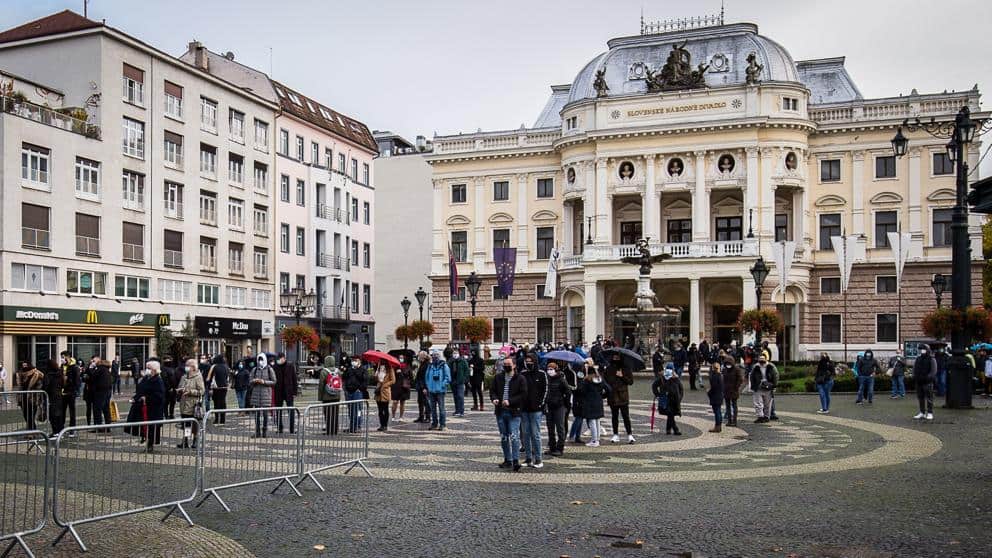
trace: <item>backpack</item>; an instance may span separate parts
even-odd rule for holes
[[[324,388],[326,394],[333,396],[340,396],[342,388],[342,381],[340,375],[329,373],[325,381]]]

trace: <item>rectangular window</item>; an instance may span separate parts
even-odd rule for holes
[[[458,338],[462,335],[460,328],[460,319],[451,319],[451,333],[452,331],[451,339],[454,340]]]
[[[933,175],[949,175],[954,173],[953,165],[946,152],[939,152],[937,153],[933,153]]]
[[[467,261],[467,231],[453,231],[451,234],[451,250],[456,262],[463,262]]]
[[[216,178],[217,156],[217,151],[215,147],[201,143],[200,150],[200,169],[201,173],[213,178]]]
[[[305,161],[304,160],[304,138],[301,136],[296,136],[295,140],[296,152],[296,159],[301,162]]]
[[[50,183],[49,168],[50,170],[50,150],[46,148],[36,146],[25,143],[22,146],[21,157],[22,179],[36,184],[43,185],[47,187]]]
[[[371,285],[363,285],[362,289],[363,291],[363,313],[367,315],[371,313],[371,307],[372,303],[371,298]]]
[[[243,187],[244,179],[244,158],[241,156],[233,153],[229,153],[229,163],[228,168],[229,182],[239,187]]]
[[[494,194],[493,192],[493,201],[505,201],[509,199],[509,181],[497,181],[493,183]]]
[[[119,298],[145,299],[149,298],[149,285],[150,281],[147,277],[142,277],[123,275],[115,275],[115,296]]]
[[[13,263],[12,266],[12,274],[11,289],[24,290],[36,292],[57,292],[57,278],[58,268],[54,267]]]
[[[363,176],[362,184],[366,185],[370,185],[370,167],[368,163],[363,163],[363,172],[362,176]]]
[[[227,305],[235,307],[243,307],[246,305],[247,293],[247,289],[240,287],[227,287]]]
[[[125,222],[122,225],[122,257],[125,261],[140,262],[144,262],[143,239],[143,232],[144,228],[142,224]]]
[[[290,233],[289,225],[281,222],[280,227],[280,251],[284,253],[289,253],[289,245],[290,241],[289,237]]]
[[[165,181],[163,190],[164,200],[164,215],[171,218],[179,219],[183,219],[183,187],[181,184]]]
[[[228,257],[229,272],[232,274],[243,275],[244,273],[244,245],[240,243],[229,242]]]
[[[289,157],[289,132],[284,129],[280,129],[279,136],[279,145],[278,150],[279,154]]]
[[[143,106],[143,85],[144,71],[135,67],[123,63],[122,88],[122,97],[124,101],[141,106]]]
[[[76,254],[81,256],[94,257],[100,257],[100,217],[81,213],[76,213]]]
[[[252,307],[258,309],[271,309],[271,291],[267,289],[252,289],[250,302]]]
[[[268,153],[268,124],[265,122],[258,119],[254,119],[254,144],[256,149]]]
[[[894,276],[876,276],[876,294],[891,294],[897,292],[897,278]]]
[[[456,184],[451,186],[451,203],[466,203],[466,184]]]
[[[371,217],[370,202],[363,202],[363,224],[367,225],[371,224]]]
[[[209,192],[201,192],[199,198],[200,223],[215,226],[217,225],[217,213],[216,215],[217,203],[216,194]]]
[[[355,266],[359,265],[359,247],[358,249],[359,243],[355,240],[351,240],[351,254],[350,263]]]
[[[717,241],[734,241],[742,239],[742,217],[717,217],[716,224]]]
[[[254,274],[255,278],[267,278],[268,274],[268,254],[267,249],[256,247],[253,254],[254,270]]]
[[[508,248],[510,240],[509,239],[510,233],[510,229],[493,229],[493,246],[494,250],[497,248]]]
[[[554,198],[554,182],[552,178],[543,178],[537,180],[537,198]]]
[[[798,99],[791,97],[783,97],[783,110],[788,111],[798,111]]]
[[[288,203],[290,200],[290,178],[286,175],[280,175],[280,200]]]
[[[325,167],[329,170],[331,170],[333,161],[332,152],[332,148],[324,148]]]
[[[267,165],[263,163],[255,162],[253,170],[253,182],[255,191],[267,195],[268,191],[267,184]]]
[[[100,183],[100,163],[85,158],[77,157],[75,165],[75,189],[78,196],[86,198],[94,199],[99,197]]]
[[[554,227],[539,227],[536,229],[537,243],[537,260],[544,260],[549,258],[553,249],[555,240],[554,235]]]
[[[144,175],[124,170],[122,174],[122,204],[123,208],[139,211],[143,211],[144,207]]]
[[[202,271],[215,272],[216,270],[216,239],[207,237],[200,237],[200,267]]]
[[[306,286],[306,276],[298,273],[295,277],[295,289],[305,290]]]
[[[300,227],[296,227],[296,255],[304,256],[306,251],[305,249],[306,243],[305,241],[306,237],[306,233],[305,228]]]
[[[896,164],[895,157],[890,155],[891,156],[879,156],[875,158],[875,178],[892,178],[896,177]]]
[[[228,205],[228,223],[231,229],[244,230],[244,201],[239,199],[231,198]]]
[[[460,301],[462,302],[467,300],[467,290],[465,286],[459,286],[456,292],[456,294],[452,297],[452,301]]]
[[[244,121],[245,117],[244,113],[229,108],[229,137],[233,140],[239,143],[244,143],[245,139]]]
[[[166,80],[164,83],[164,110],[166,115],[178,119],[182,119],[183,113],[183,88]]]
[[[550,299],[551,297],[546,295],[545,290],[545,284],[537,284],[535,290],[535,298],[538,300],[546,299]]]
[[[874,239],[876,248],[887,248],[890,246],[887,233],[892,232],[897,232],[897,223],[898,217],[896,211],[880,211],[875,213],[875,228]]]
[[[219,292],[220,288],[218,285],[206,284],[201,283],[197,285],[197,303],[200,304],[219,305]]]
[[[876,314],[876,343],[884,343],[886,342],[893,343],[897,341],[898,332],[898,318],[897,314],[892,313],[888,314]]]
[[[499,287],[499,285],[492,285],[492,298],[495,302],[495,300],[507,300],[508,296],[504,295],[502,290]]]
[[[144,123],[140,121],[124,117],[122,125],[122,149],[124,154],[141,159],[144,159]]]
[[[163,302],[168,302],[189,303],[191,299],[192,283],[187,281],[164,279],[159,279],[160,292],[160,296]]]
[[[305,189],[306,191],[305,181],[298,179],[296,183],[296,204],[299,206],[305,206]]]
[[[357,159],[353,158],[351,160],[351,177],[354,182],[358,182],[358,163]]]
[[[50,208],[48,207],[24,203],[22,205],[22,248],[41,249],[46,250],[50,249]]]
[[[164,237],[163,247],[164,257],[164,261],[163,265],[166,267],[178,268],[182,268],[183,264],[183,234],[178,231],[164,230]]]
[[[837,314],[820,314],[820,337],[821,343],[841,343],[841,315]]]
[[[204,97],[201,97],[201,128],[207,131],[216,133],[217,129],[217,117],[218,107],[217,103]]]
[[[838,159],[832,159],[830,160],[822,160],[820,163],[821,182],[835,182],[840,181],[841,177],[840,171],[841,169],[841,161]]]
[[[508,328],[508,318],[493,318],[493,339],[494,343],[509,343]]]
[[[256,235],[267,237],[268,235],[268,214],[267,207],[258,205],[254,205],[253,222],[253,228]]]
[[[368,243],[363,243],[362,254],[362,264],[364,268],[371,268],[371,245]]]
[[[553,318],[537,318],[537,334],[536,338],[538,343],[551,343],[554,337],[553,330],[553,325],[554,321]]]
[[[359,285],[353,282],[350,287],[350,302],[351,304],[350,309],[357,312],[359,305]]]
[[[831,238],[835,236],[841,236],[841,214],[833,213],[835,214],[821,214],[819,218],[819,250],[833,250]]]
[[[280,293],[284,293],[289,291],[290,281],[290,277],[288,273],[280,273],[279,290]]]
[[[339,152],[338,157],[338,171],[344,174],[346,165],[346,155]]]
[[[164,133],[164,149],[163,154],[165,162],[169,163],[174,167],[182,167],[183,163],[183,136],[166,130]]]
[[[952,229],[953,209],[949,208],[934,208],[932,211],[932,247],[947,247],[952,245]]]
[[[777,242],[789,240],[788,235],[788,214],[775,214],[775,242]]]
[[[840,277],[822,277],[820,280],[820,294],[839,294],[841,291],[841,282]]]
[[[315,166],[319,166],[320,161],[319,160],[320,154],[320,150],[318,142],[311,142],[311,163]]]
[[[667,243],[687,243],[692,241],[692,219],[669,219],[667,222]]]
[[[67,284],[66,291],[71,294],[106,295],[106,280],[107,274],[102,272],[98,272],[75,270],[69,269],[67,272]]]

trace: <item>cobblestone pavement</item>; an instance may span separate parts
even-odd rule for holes
[[[988,466],[990,403],[976,398],[977,410],[964,412],[937,410],[937,419],[928,425],[914,422],[915,399],[893,401],[881,393],[873,406],[854,406],[852,395],[836,395],[831,415],[816,415],[816,396],[794,395],[776,398],[781,421],[757,426],[743,398],[739,428],[725,428],[722,434],[707,433],[712,418],[701,392],[687,392],[681,438],[649,431],[648,383],[637,381],[632,392],[635,444],[610,444],[608,434],[599,449],[568,444],[564,458],[546,458],[545,469],[508,473],[495,466],[501,460],[492,412],[469,412],[464,419],[449,417],[449,430],[437,433],[409,422],[392,425],[388,433],[372,433],[369,467],[376,478],[334,470],[316,475],[328,492],[320,493],[312,483],[301,483],[302,498],[272,484],[232,488],[221,493],[234,512],[226,514],[214,500],[189,511],[204,539],[192,542],[191,551],[211,555],[211,541],[236,540],[243,548],[224,555],[293,556],[688,556],[796,556],[855,557],[988,555],[986,527],[992,519]],[[207,476],[232,482],[254,475],[283,474],[292,455],[294,439],[287,434],[258,442],[258,457],[248,465],[238,462],[248,423],[235,421],[212,433]],[[90,533],[116,532],[116,525],[158,525],[159,514],[151,513],[86,527]],[[138,462],[135,469],[168,484],[172,474]],[[187,529],[181,521],[169,519],[163,540]],[[612,544],[643,542],[642,549],[618,548]],[[148,497],[154,499],[155,483],[150,483]]]

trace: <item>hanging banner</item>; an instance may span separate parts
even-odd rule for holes
[[[796,244],[794,241],[781,241],[773,245],[772,254],[774,263],[778,274],[779,280],[778,290],[780,295],[784,297],[785,290],[788,285],[788,279],[794,259]]]
[[[896,270],[897,286],[897,291],[901,291],[901,277],[905,263],[908,259],[911,246],[911,233],[888,232],[887,235],[889,244],[892,251]]]
[[[517,248],[511,248],[499,247],[494,249],[494,261],[498,285],[501,293],[504,297],[508,297],[512,294],[515,275],[515,271]]]
[[[865,245],[861,243],[859,235],[849,235],[844,237],[838,236],[831,237],[831,241],[836,257],[841,276],[841,291],[846,292],[854,261],[863,261],[866,256]]]
[[[551,298],[556,297],[556,290],[558,266],[560,256],[560,252],[558,248],[554,247],[549,257],[549,267],[546,276],[544,292],[544,296]]]

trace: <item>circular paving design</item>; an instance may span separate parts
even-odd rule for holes
[[[468,412],[464,418],[449,418],[446,432],[428,431],[426,425],[407,422],[392,425],[387,433],[370,432],[370,469],[377,478],[485,482],[607,484],[724,480],[834,472],[888,466],[926,457],[940,450],[941,442],[934,436],[916,430],[812,413],[779,412],[782,421],[753,425],[753,415],[743,404],[749,400],[741,399],[740,428],[724,428],[720,435],[707,432],[712,426],[712,413],[707,405],[683,404],[683,417],[678,422],[684,436],[664,435],[664,418],[655,416],[655,432],[650,432],[650,401],[633,401],[630,408],[636,444],[610,444],[610,435],[603,435],[598,449],[567,443],[564,457],[545,456],[545,469],[526,469],[516,474],[495,467],[503,458],[493,412]],[[610,431],[609,415],[601,423]],[[546,431],[542,429],[542,443],[547,446]],[[621,424],[621,442],[627,441]]]

